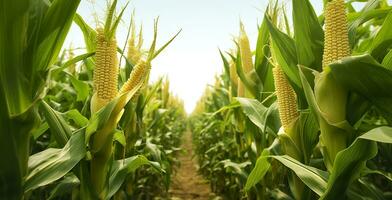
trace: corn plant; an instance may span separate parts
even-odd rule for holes
[[[137,63],[127,61],[125,69],[119,67],[118,51],[125,58],[116,41],[116,29],[124,12],[124,7],[116,17],[115,11],[117,0],[109,4],[105,23],[94,31],[79,15],[75,14],[79,1],[66,2],[62,1],[31,1],[3,2],[0,7],[6,16],[2,21],[1,26],[12,31],[2,34],[1,46],[9,46],[15,50],[14,55],[7,51],[1,51],[1,97],[4,101],[1,122],[3,147],[7,149],[3,151],[5,160],[1,167],[1,197],[8,199],[107,199],[120,196],[117,192],[128,175],[143,165],[148,165],[155,169],[142,168],[160,178],[171,166],[173,162],[167,164],[162,160],[152,161],[148,160],[149,154],[143,151],[133,152],[116,158],[117,147],[113,144],[126,144],[121,121],[125,121],[124,109],[131,100],[142,96],[139,90],[146,90],[151,62],[175,37],[159,49],[155,50],[157,22],[154,27],[154,40],[147,57],[141,56]],[[58,56],[72,20],[80,27],[85,37],[87,53],[75,56],[72,48]],[[165,95],[172,103],[166,103],[165,107],[171,111],[170,118],[161,118],[168,124],[175,118],[184,119],[184,111],[179,101],[172,98],[167,89]],[[165,145],[162,154],[166,156],[166,150],[178,148],[179,136],[184,130],[183,124],[174,124],[156,134],[173,131],[175,133],[166,139],[174,141]],[[138,185],[136,180],[128,180],[131,184]],[[10,72],[19,75],[11,79]],[[155,92],[149,92],[151,100]],[[142,112],[138,117],[142,120],[144,116]],[[149,135],[139,134],[144,139]],[[167,154],[169,160],[175,156]],[[159,109],[152,105],[152,110]],[[159,83],[153,88],[159,88]],[[14,88],[21,88],[17,92]],[[153,130],[149,126],[146,130]]]
[[[80,1],[76,0],[72,1],[64,1],[58,0],[49,2],[39,1],[19,0],[21,1],[2,1],[0,8],[3,15],[0,25],[1,27],[0,76],[1,92],[0,96],[2,104],[1,111],[1,154],[3,158],[0,169],[1,185],[0,191],[2,198],[11,199],[21,199],[26,191],[26,185],[29,177],[28,162],[30,151],[30,137],[32,133],[39,125],[39,118],[37,112],[37,106],[39,101],[45,94],[45,86],[49,72],[53,67],[64,41],[71,24],[73,16]]]
[[[225,84],[222,89],[208,90],[195,111],[193,127],[196,147],[202,149],[198,153],[202,173],[213,183],[232,175],[225,174],[210,176],[203,171],[215,172],[219,162],[226,162],[226,172],[230,171],[226,160],[240,157],[241,163],[250,162],[251,169],[237,165],[236,170],[248,178],[245,184],[237,183],[236,191],[231,191],[227,197],[240,198],[232,194],[244,191],[241,196],[251,199],[357,199],[361,198],[386,199],[390,198],[390,171],[383,161],[391,159],[386,155],[391,142],[390,113],[389,105],[390,93],[386,90],[390,77],[389,57],[391,44],[389,40],[390,36],[386,31],[391,25],[391,7],[384,1],[368,1],[360,11],[354,9],[351,2],[346,3],[340,0],[325,1],[324,13],[318,18],[308,0],[292,0],[293,27],[289,25],[285,11],[277,2],[271,2],[260,27],[251,73],[243,69],[241,49],[244,45],[238,43],[239,53],[228,52],[230,60],[221,53],[225,69],[221,79]],[[219,148],[217,142],[238,133],[241,140],[236,140],[234,149],[229,148],[225,158],[208,159],[209,152]],[[248,98],[239,98],[234,71],[247,89],[253,91],[253,96],[242,95]],[[233,99],[222,101],[224,105],[214,105],[220,90],[230,92]],[[235,154],[247,149],[247,143],[251,150],[244,154]],[[215,139],[209,143],[207,139],[211,137]],[[220,184],[220,189],[228,187]],[[231,146],[227,143],[222,149]],[[233,63],[237,64],[233,71]],[[229,179],[225,183],[233,183]],[[223,132],[228,135],[217,134]],[[201,114],[207,112],[212,114]]]

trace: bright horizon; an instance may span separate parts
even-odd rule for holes
[[[223,73],[223,64],[218,49],[225,51],[234,46],[233,37],[238,35],[240,19],[244,25],[249,38],[252,50],[254,51],[258,33],[257,27],[263,18],[263,14],[269,1],[265,0],[187,0],[131,0],[125,12],[116,34],[119,47],[124,46],[131,14],[135,11],[136,26],[143,25],[143,49],[148,49],[153,35],[153,22],[159,15],[158,34],[158,46],[162,45],[181,29],[181,33],[152,63],[152,69],[150,79],[150,83],[158,80],[159,77],[166,76],[170,79],[170,91],[182,99],[187,113],[191,113],[208,84],[213,84],[215,75]],[[82,1],[77,11],[89,25],[95,28],[98,19],[103,21],[106,8],[106,1]],[[65,42],[65,48],[69,47],[72,42],[72,48],[81,48],[85,46],[82,33],[74,23]],[[322,0],[310,0],[318,15],[322,10]],[[119,0],[117,8],[122,8],[128,0]],[[291,15],[290,0],[286,0],[288,15]],[[101,14],[96,17],[96,13]]]

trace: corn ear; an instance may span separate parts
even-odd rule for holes
[[[284,73],[281,68],[278,66],[273,68],[273,74],[276,92],[278,103],[278,107],[280,118],[282,125],[285,130],[288,130],[290,124],[298,118],[299,114],[297,108],[296,95],[294,91],[291,87]]]
[[[151,68],[150,63],[142,60],[140,60],[138,64],[135,66],[130,75],[130,77],[122,87],[120,90],[120,94],[126,93],[126,92],[130,91],[138,85],[139,83],[144,81],[146,76],[147,76]]]
[[[350,49],[348,37],[347,17],[345,11],[345,5],[343,0],[333,0],[327,4],[325,12],[325,41],[323,59],[323,72],[317,75],[315,81],[315,89],[314,87],[316,101],[322,113],[321,114],[323,119],[320,120],[320,141],[322,146],[324,157],[324,162],[328,170],[331,171],[333,167],[334,160],[338,152],[346,148],[348,133],[335,125],[345,123],[346,115],[347,91],[338,83],[336,81],[330,72],[329,64],[342,58],[350,55]]]
[[[239,46],[240,50],[242,63],[242,67],[245,73],[246,74],[253,70],[252,53],[250,47],[249,40],[244,28],[243,24],[241,22],[240,29]]]
[[[237,80],[238,84],[237,93],[237,97],[245,97],[245,87],[243,83],[242,82],[238,76]]]
[[[103,29],[97,29],[96,52],[95,56],[96,58],[96,64],[93,75],[94,94],[91,101],[91,110],[93,114],[113,99],[117,96],[118,90],[118,70],[117,47],[116,40],[112,38],[106,38]]]
[[[236,96],[237,94],[238,80],[238,76],[236,70],[236,65],[234,61],[231,61],[229,65],[230,69],[229,67],[230,73],[230,78],[231,92],[232,96]]]
[[[343,0],[334,0],[327,3],[325,14],[325,38],[323,60],[323,65],[324,67],[333,62],[350,55],[350,50],[348,34],[348,28],[347,23],[348,25],[345,9],[345,5]]]

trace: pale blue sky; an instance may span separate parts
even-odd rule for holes
[[[148,48],[152,39],[153,21],[159,15],[158,45],[162,45],[182,27],[182,32],[176,40],[160,55],[154,60],[151,75],[151,81],[155,81],[159,77],[166,75],[170,78],[171,91],[184,100],[187,112],[191,112],[208,83],[213,83],[215,74],[220,74],[224,68],[217,48],[227,50],[233,46],[232,35],[238,35],[240,18],[244,24],[251,43],[251,48],[255,49],[257,34],[257,25],[262,19],[268,0],[131,0],[117,33],[118,44],[121,48],[124,44],[131,13],[135,9],[137,25],[143,24],[144,34],[144,47]],[[106,0],[82,0],[77,12],[93,27],[97,27],[94,13],[98,13],[98,19],[103,21],[106,7]],[[74,48],[84,47],[83,36],[77,26],[73,25],[66,41],[66,47],[72,42]],[[311,0],[316,12],[320,13],[322,9],[322,0]],[[119,7],[123,6],[127,1],[119,0]],[[290,0],[286,0],[287,6],[287,10],[290,11]]]

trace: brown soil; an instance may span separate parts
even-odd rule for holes
[[[214,194],[210,191],[209,183],[199,175],[197,171],[196,164],[196,160],[191,158],[193,154],[191,132],[184,133],[182,147],[185,151],[179,155],[180,167],[176,169],[176,173],[172,179],[172,184],[169,192],[171,200],[208,200],[214,198]]]

